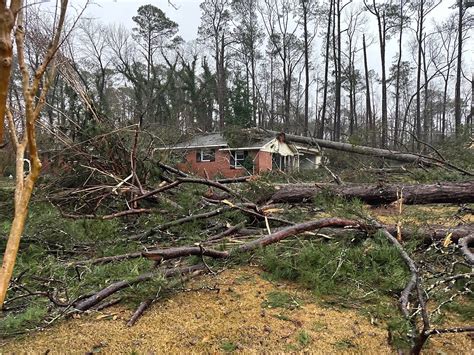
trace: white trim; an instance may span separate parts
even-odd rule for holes
[[[225,145],[220,145],[215,145],[197,146],[190,146],[172,147],[163,147],[153,148],[156,150],[192,150],[210,148],[214,148],[225,147]]]
[[[215,150],[213,149],[205,148],[201,148],[199,152],[200,154],[200,161],[198,162],[210,162],[213,160],[209,159],[208,160],[203,158],[204,154],[203,155],[204,150],[211,150],[214,155],[214,161],[215,159]]]
[[[236,148],[226,148],[218,149],[221,151],[230,151],[249,150],[261,150],[262,147],[240,147]]]
[[[240,165],[239,160],[242,164],[245,160],[245,150],[239,149],[241,150],[235,150],[235,154],[233,154],[233,156],[234,164],[230,166],[235,169],[242,169],[246,168],[241,164]],[[243,157],[244,158],[241,158],[237,159],[237,153],[241,153]]]

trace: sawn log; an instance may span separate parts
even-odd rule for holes
[[[474,179],[473,181],[453,183],[426,184],[406,185],[393,184],[389,185],[371,184],[353,185],[342,186],[336,185],[281,185],[277,191],[272,194],[268,200],[277,203],[293,203],[310,202],[314,200],[315,196],[322,193],[328,193],[348,199],[352,199],[356,198],[370,205],[388,204],[398,200],[402,195],[404,204],[458,203],[474,203]]]

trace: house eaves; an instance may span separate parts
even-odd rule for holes
[[[154,148],[157,150],[190,150],[194,149],[213,148],[217,148],[226,147],[226,145],[222,145],[218,144],[220,145],[210,145],[190,146],[178,146],[164,147]]]

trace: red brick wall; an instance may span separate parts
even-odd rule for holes
[[[266,171],[271,171],[272,169],[272,154],[268,152],[259,151],[256,156],[255,163],[255,173],[260,174],[258,173],[262,173]]]
[[[227,178],[242,176],[247,174],[245,169],[230,169],[229,151],[225,151],[215,150],[215,161],[209,162],[196,162],[196,150],[191,151],[187,152],[185,158],[186,162],[177,164],[177,168],[184,171],[192,173],[205,178],[208,176],[210,178],[214,178],[220,176]]]

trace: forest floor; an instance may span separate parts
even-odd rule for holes
[[[307,290],[300,287],[294,283],[270,281],[260,268],[248,266],[227,270],[215,276],[210,275],[202,276],[190,282],[178,293],[163,300],[158,300],[132,328],[124,325],[131,315],[131,310],[120,306],[65,321],[53,327],[28,337],[12,340],[6,343],[1,351],[5,353],[23,352],[32,353],[59,353],[67,349],[80,353],[147,353],[228,352],[232,351],[257,352],[307,351],[321,353],[366,353],[389,353],[394,350],[388,345],[388,334],[384,324],[379,324],[355,310],[343,309],[336,306],[327,306]],[[434,338],[426,349],[426,353],[447,353],[470,354],[473,348],[472,339],[467,335],[455,335],[451,334]]]

